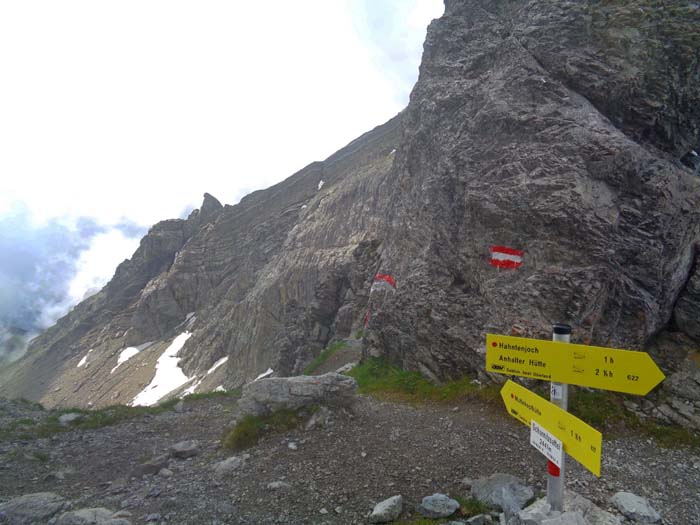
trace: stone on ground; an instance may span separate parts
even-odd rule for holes
[[[270,490],[285,490],[291,488],[291,484],[288,483],[283,481],[273,481],[268,484],[267,487]]]
[[[456,500],[450,498],[443,494],[437,493],[430,496],[427,496],[423,498],[418,510],[423,516],[430,518],[443,518],[448,517],[453,514],[460,506]]]
[[[628,492],[621,491],[612,496],[611,501],[620,511],[624,515],[628,518],[638,523],[647,524],[657,523],[660,519],[660,515],[649,503],[647,499]]]
[[[216,463],[213,468],[216,476],[219,477],[223,477],[245,465],[246,458],[241,456],[233,456],[226,459]]]
[[[142,476],[145,475],[155,475],[168,466],[170,458],[168,455],[161,455],[150,460],[142,464],[136,469],[138,474]]]
[[[497,473],[488,477],[472,481],[471,491],[473,497],[486,504],[502,510],[508,514],[516,514],[524,507],[527,502],[533,498],[534,492],[532,488],[523,484],[520,479],[510,474]]]
[[[330,373],[319,376],[302,376],[279,378],[265,378],[246,384],[243,388],[243,392],[238,404],[243,414],[264,415],[280,409],[298,409],[306,406],[315,405],[350,407],[356,400],[357,383],[353,378],[335,373]]]
[[[582,513],[579,511],[568,511],[563,513],[556,517],[545,519],[541,522],[541,525],[589,525],[588,521],[584,518]]]
[[[375,506],[369,519],[371,523],[384,523],[393,521],[398,518],[402,511],[403,500],[401,495],[396,495],[385,500],[379,503]]]
[[[170,451],[171,456],[175,458],[182,459],[186,459],[198,455],[200,451],[199,445],[196,440],[186,440],[188,441],[183,441],[171,446]]]
[[[64,498],[54,493],[46,492],[40,493],[28,494],[14,498],[4,503],[0,504],[0,518],[4,518],[10,525],[21,525],[44,522],[56,514],[63,509],[67,502]]]
[[[61,515],[56,522],[56,525],[130,525],[130,521],[123,518],[115,517],[113,511],[103,508],[90,508],[67,512]]]
[[[564,510],[568,512],[580,512],[585,521],[588,525],[621,525],[620,519],[612,514],[596,506],[593,502],[574,492],[566,490],[564,497]],[[518,513],[519,522],[523,525],[540,525],[544,520],[557,517],[560,513],[552,512],[550,507],[545,498],[541,498],[533,503],[529,506]]]

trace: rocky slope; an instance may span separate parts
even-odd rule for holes
[[[430,25],[418,81],[406,111],[321,162],[316,162],[271,189],[250,194],[235,206],[222,206],[211,196],[186,220],[165,221],[153,227],[132,259],[122,264],[109,284],[36,340],[26,358],[0,372],[0,394],[29,397],[50,405],[102,405],[130,401],[152,381],[156,362],[180,334],[190,333],[178,355],[187,382],[174,390],[196,387],[197,391],[236,387],[271,368],[276,375],[298,374],[334,337],[345,337],[363,326],[368,308],[371,314],[364,341],[366,353],[382,355],[439,381],[466,373],[483,375],[483,342],[486,331],[547,338],[552,321],[573,324],[573,341],[651,351],[670,377],[664,392],[639,409],[700,428],[700,373],[695,349],[700,341],[700,181],[690,160],[700,132],[699,7],[684,3],[530,0],[503,1],[447,0],[444,16]],[[502,244],[526,251],[522,269],[499,272],[489,265],[489,246]],[[378,271],[396,278],[396,292],[369,293],[373,277]],[[114,369],[128,346],[134,355]]]
[[[0,400],[0,420],[4,425],[21,422],[14,430],[30,435],[21,439],[0,439],[0,523],[15,497],[39,493],[55,494],[38,509],[49,507],[56,516],[71,510],[103,508],[105,516],[122,520],[111,525],[144,523],[191,524],[366,524],[375,504],[394,495],[403,495],[403,510],[397,524],[419,517],[418,507],[424,497],[438,492],[468,500],[472,481],[500,472],[515,475],[533,489],[525,499],[541,495],[545,484],[545,459],[529,445],[529,429],[504,413],[478,401],[438,406],[411,406],[361,397],[351,412],[335,410],[326,413],[323,423],[265,436],[254,448],[234,453],[221,447],[220,438],[240,410],[232,396],[209,399],[185,401],[179,409],[134,418],[117,425],[92,430],[78,429],[68,424],[65,431],[40,438],[31,437],[32,421],[39,423],[52,415],[25,405]],[[631,524],[609,500],[617,491],[628,491],[644,497],[661,514],[660,525],[691,525],[700,523],[700,506],[696,488],[700,480],[700,456],[695,449],[664,450],[644,438],[606,439],[600,480],[571,460],[567,465],[567,487],[615,515],[615,521],[597,521],[586,515],[591,525]],[[66,524],[96,523],[77,519]]]

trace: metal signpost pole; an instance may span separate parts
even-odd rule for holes
[[[565,455],[563,455],[561,467],[557,467],[554,463],[548,460],[547,491],[547,501],[553,510],[559,511],[563,511],[563,505],[565,485]],[[551,382],[550,391],[550,401],[564,410],[567,410],[568,404],[568,384]],[[555,324],[553,327],[553,341],[570,343],[571,326],[566,324]]]

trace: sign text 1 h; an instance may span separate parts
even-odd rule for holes
[[[501,390],[501,395],[509,414],[528,426],[534,421],[563,443],[564,451],[597,476],[600,476],[602,448],[602,434],[598,431],[573,415],[518,384],[508,379]]]
[[[634,351],[499,335],[487,334],[486,363],[487,371],[561,383],[571,384],[638,395],[645,395],[664,379],[664,375],[647,353]]]

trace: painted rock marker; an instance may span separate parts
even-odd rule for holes
[[[530,427],[533,420],[541,427],[545,428],[549,433],[562,442],[564,451],[575,459],[595,475],[600,476],[602,448],[602,434],[598,431],[573,415],[525,388],[508,379],[501,390],[501,396],[509,413],[524,424]]]
[[[486,363],[487,371],[561,383],[571,384],[638,395],[645,395],[666,377],[647,353],[625,350],[491,334],[487,334]]]

